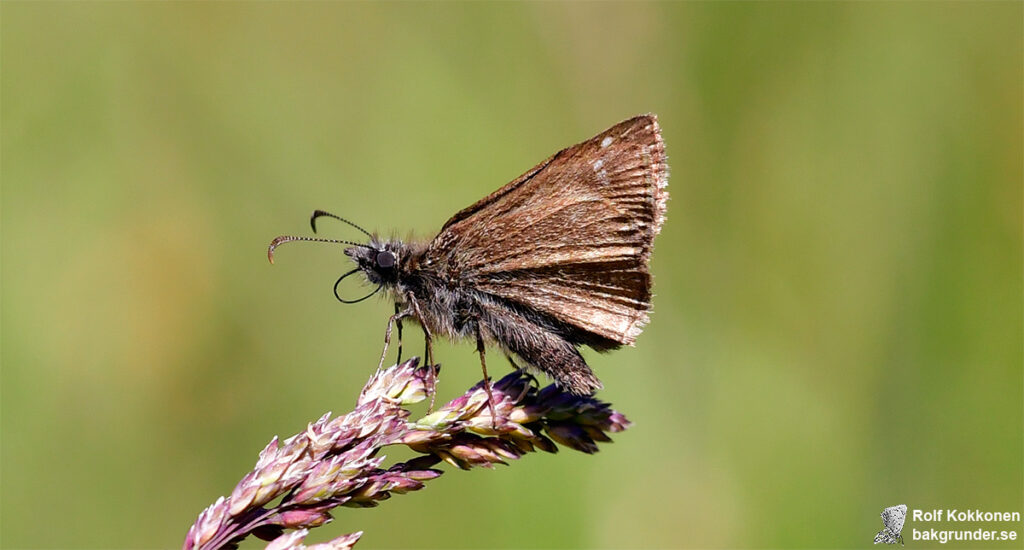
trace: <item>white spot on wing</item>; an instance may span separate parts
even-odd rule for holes
[[[596,171],[600,170],[603,165],[603,160],[599,159],[593,162],[593,169]]]
[[[612,143],[613,139],[613,138],[609,136],[610,137],[605,137],[602,141],[600,145],[603,149],[607,147]]]

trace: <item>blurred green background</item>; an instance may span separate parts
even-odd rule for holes
[[[325,411],[345,412],[375,366],[389,305],[377,300],[347,307],[334,301],[330,285],[350,265],[337,248],[291,245],[268,266],[265,246],[278,233],[308,234],[307,216],[315,207],[334,211],[378,231],[430,238],[448,217],[551,154],[636,113],[659,114],[672,167],[668,220],[654,250],[655,314],[636,348],[588,358],[607,387],[601,394],[636,423],[598,454],[535,455],[497,471],[449,472],[419,493],[394,498],[375,510],[342,510],[311,542],[363,529],[362,548],[492,548],[859,547],[870,545],[885,506],[1022,510],[1022,66],[1024,5],[1019,2],[954,3],[390,4],[2,3],[2,24],[2,541],[3,547],[176,548],[199,511],[232,488],[271,436],[294,434]],[[472,344],[440,345],[442,401],[480,378]],[[354,230],[324,223],[325,235],[358,240]]]

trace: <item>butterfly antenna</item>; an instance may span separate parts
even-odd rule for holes
[[[366,300],[381,290],[383,285],[379,285],[377,288],[367,295],[357,300],[346,300],[340,297],[338,288],[342,281],[347,277],[359,271],[361,269],[357,268],[342,275],[336,282],[334,286],[334,294],[338,301],[347,304],[354,304]]]
[[[345,223],[355,228],[365,234],[372,239],[372,235],[367,231],[358,225],[348,220],[336,215],[320,210],[316,210],[311,214],[310,222],[313,232],[316,233],[316,219],[320,217],[330,217]]]
[[[328,239],[297,236],[279,236],[270,243],[268,250],[268,258],[270,263],[274,264],[274,252],[277,247],[285,243],[293,241],[299,241],[318,242],[338,244],[344,244],[368,248],[373,248],[365,244],[342,240]]]

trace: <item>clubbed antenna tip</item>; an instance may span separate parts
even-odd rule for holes
[[[331,213],[321,210],[316,210],[311,214],[310,223],[313,232],[317,233],[316,220],[320,217],[329,217],[347,224],[360,231],[372,239],[372,235],[362,227],[346,219]]]

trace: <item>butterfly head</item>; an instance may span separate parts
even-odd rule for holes
[[[357,267],[366,277],[369,282],[380,285],[391,285],[397,282],[400,258],[402,250],[402,244],[397,241],[379,242],[374,239],[370,244],[353,246],[346,248],[344,253],[356,263]]]
[[[340,276],[334,286],[334,292],[337,299],[344,303],[355,303],[366,299],[375,294],[384,287],[395,285],[398,280],[400,261],[406,247],[398,240],[381,241],[361,227],[335,215],[318,210],[313,213],[310,221],[314,234],[316,230],[316,220],[321,217],[335,218],[352,226],[364,233],[370,238],[369,245],[345,240],[283,235],[274,239],[268,248],[268,259],[273,263],[275,249],[282,244],[293,241],[303,241],[350,245],[343,252],[356,263],[356,268]],[[357,300],[346,300],[339,295],[339,287],[343,280],[357,272],[362,272],[368,281],[378,286],[373,292]]]

